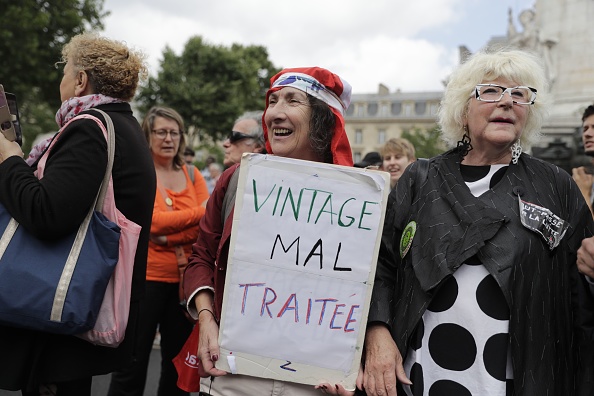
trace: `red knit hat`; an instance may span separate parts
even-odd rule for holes
[[[292,68],[283,70],[271,78],[271,86],[266,95],[266,110],[268,107],[269,97],[271,93],[288,86],[298,89],[317,98],[328,104],[335,117],[335,129],[332,136],[331,149],[334,164],[353,166],[352,151],[345,130],[344,114],[350,103],[352,89],[349,83],[342,79],[337,75],[325,69],[317,67],[310,67],[306,68]],[[273,153],[268,137],[268,132],[265,122],[263,122],[264,135],[266,142],[267,153]]]

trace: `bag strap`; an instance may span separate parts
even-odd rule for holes
[[[188,175],[193,185],[195,182],[195,176],[194,172],[195,166],[192,164],[186,164],[186,168],[188,173]]]
[[[37,174],[40,180],[43,177],[44,169],[51,150],[53,146],[59,139],[60,134],[64,131],[69,124],[77,120],[84,119],[89,119],[93,121],[100,127],[107,142],[108,156],[108,160],[103,180],[101,184],[94,204],[89,211],[90,216],[94,210],[101,211],[108,188],[113,166],[115,154],[115,131],[112,120],[108,114],[101,110],[94,108],[92,110],[101,114],[105,120],[105,125],[95,116],[86,113],[77,115],[67,122],[54,137],[44,152],[38,163],[38,169]]]
[[[95,206],[95,210],[101,211],[103,207],[103,203],[107,192],[109,182],[112,172],[115,155],[115,129],[111,117],[105,112],[94,107],[92,110],[102,115],[106,123],[107,128],[105,128],[101,122],[99,122],[101,128],[106,136],[108,147],[108,161],[105,174],[103,179],[98,197]],[[93,117],[98,121],[95,117]]]
[[[221,219],[221,223],[224,227],[224,225],[232,210],[234,206],[236,196],[239,174],[239,167],[237,167],[231,177],[223,200],[221,213],[222,217]]]
[[[183,247],[180,245],[175,245],[174,247],[176,258],[179,277],[178,295],[181,306],[186,307],[186,301],[184,297],[183,288],[183,282],[185,270],[188,265],[188,259],[185,254]],[[165,202],[168,211],[173,211],[172,206],[168,205],[167,202],[168,196],[163,186],[162,186],[157,179],[157,188]],[[191,319],[190,315],[186,315],[187,319]],[[184,309],[184,313],[187,314],[187,313]]]
[[[180,270],[180,279],[184,269],[188,265],[188,261],[182,246],[178,245],[174,246],[178,267],[179,272]],[[167,202],[168,196],[164,188],[157,179],[157,188],[166,204],[167,210],[169,211],[173,211],[173,208]]]

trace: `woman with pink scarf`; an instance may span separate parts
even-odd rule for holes
[[[148,241],[156,187],[154,167],[147,143],[128,102],[133,98],[140,78],[147,74],[143,56],[122,43],[91,34],[74,36],[62,49],[64,72],[60,88],[62,103],[55,118],[60,129],[49,152],[43,147],[26,162],[18,144],[8,141],[0,133],[0,202],[20,225],[39,238],[49,240],[67,235],[77,229],[93,204],[103,178],[107,163],[107,142],[100,127],[92,119],[74,119],[78,114],[88,114],[96,117],[105,125],[105,119],[93,109],[101,109],[109,115],[115,127],[115,158],[112,173],[116,207],[130,220],[142,227],[135,257],[129,320],[124,341],[116,348],[100,347],[74,336],[58,335],[0,325],[0,389],[19,390],[26,396],[53,394],[63,396],[91,396],[92,376],[109,373],[130,363],[134,354],[139,307],[144,288]],[[36,170],[40,155],[48,155],[42,179],[37,179]]]

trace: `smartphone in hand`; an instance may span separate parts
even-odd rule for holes
[[[20,117],[17,104],[16,95],[12,93],[5,92],[5,94],[10,112],[13,117],[13,121],[12,121],[15,132],[16,137],[15,141],[20,145],[22,145],[22,131],[20,121]]]
[[[10,93],[5,92],[3,87],[0,83],[0,130],[7,140],[16,141],[19,145],[22,144],[22,134],[20,126],[20,119],[15,95]]]

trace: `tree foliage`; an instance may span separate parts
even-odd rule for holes
[[[220,139],[232,128],[234,120],[245,111],[263,109],[265,93],[269,85],[269,79],[279,70],[269,61],[267,49],[261,46],[243,46],[236,43],[229,47],[207,44],[199,35],[189,39],[180,55],[176,55],[170,47],[165,48],[157,76],[149,78],[148,82],[142,87],[137,98],[141,112],[146,113],[153,105],[162,105],[174,108],[181,114],[187,124],[187,130],[199,133],[202,137],[209,136],[214,140]]]
[[[0,0],[0,10],[2,10],[2,26],[0,30],[0,57],[3,61],[0,70],[0,81],[6,91],[16,93],[19,105],[23,130],[28,149],[37,134],[57,129],[52,116],[60,105],[59,86],[62,72],[54,66],[60,60],[62,47],[73,36],[87,30],[104,28],[100,20],[109,14],[102,11],[104,0]]]
[[[417,158],[431,158],[445,151],[445,145],[443,140],[441,139],[439,126],[435,126],[427,131],[417,127],[412,129],[404,130],[401,136],[411,142],[415,148],[415,153]]]

